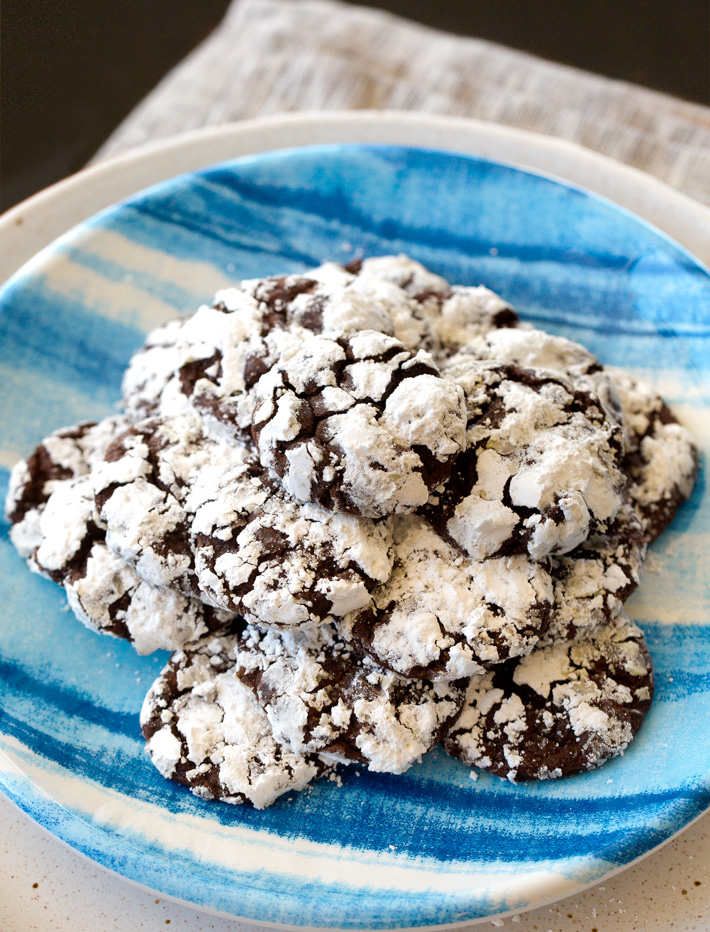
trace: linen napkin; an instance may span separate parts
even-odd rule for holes
[[[234,0],[218,29],[171,71],[126,119],[97,153],[98,159],[149,141],[200,127],[285,111],[355,109],[391,109],[474,117],[570,140],[649,173],[706,204],[710,204],[710,108],[632,85],[554,63],[487,41],[446,34],[380,11],[327,0]]]

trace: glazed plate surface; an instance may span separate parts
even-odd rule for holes
[[[405,775],[390,777],[353,770],[340,787],[327,779],[262,811],[202,802],[157,774],[145,754],[137,717],[143,697],[167,655],[140,657],[127,645],[86,631],[73,617],[58,586],[29,574],[9,543],[5,524],[0,542],[0,600],[4,617],[0,646],[0,781],[7,796],[60,839],[126,878],[199,907],[256,921],[295,927],[370,929],[456,925],[560,898],[622,868],[667,840],[710,806],[710,574],[706,572],[710,517],[703,462],[695,491],[669,532],[653,547],[641,586],[628,609],[645,630],[656,668],[656,700],[643,729],[627,753],[594,773],[540,785],[513,785],[485,775],[473,781],[467,769],[437,749]],[[456,283],[487,285],[508,299],[527,321],[586,344],[603,361],[651,378],[708,454],[710,444],[710,275],[689,254],[630,214],[592,195],[532,173],[468,156],[412,148],[342,145],[299,149],[247,157],[159,185],[80,225],[27,264],[0,293],[0,478],[4,498],[10,466],[54,428],[115,411],[122,371],[148,329],[178,314],[190,313],[220,288],[244,278],[305,269],[327,259],[347,262],[356,256],[404,252]]]

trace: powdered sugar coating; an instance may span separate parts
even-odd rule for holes
[[[178,592],[153,586],[141,579],[133,569],[125,564],[106,546],[96,541],[89,552],[83,573],[69,576],[63,581],[69,605],[76,617],[90,629],[115,635],[131,642],[138,654],[148,654],[158,650],[172,651],[186,646],[213,630],[228,627],[235,622],[234,616],[187,597]]]
[[[402,325],[394,333],[409,347],[425,346],[434,356],[437,361],[445,360],[458,350],[490,331],[500,328],[524,327],[509,304],[502,298],[483,285],[471,286],[451,285],[443,278],[430,272],[419,263],[403,255],[366,258],[359,267],[360,276],[372,276],[394,283],[412,299],[412,316],[419,326],[407,332]]]
[[[93,465],[102,459],[107,447],[114,437],[129,425],[123,416],[115,416],[98,423],[89,421],[55,431],[43,440],[27,459],[20,460],[11,471],[5,506],[6,516],[11,524],[10,537],[21,556],[28,559],[42,540],[39,524],[40,515],[53,491],[69,479],[88,474]]]
[[[241,442],[248,438],[251,411],[250,388],[284,352],[312,334],[374,330],[399,339],[407,349],[432,351],[439,360],[492,328],[518,326],[517,316],[507,303],[485,287],[453,287],[406,256],[383,256],[346,267],[329,262],[305,273],[242,281],[242,285],[217,292],[213,307],[203,306],[190,318],[170,322],[149,333],[143,348],[131,360],[123,384],[124,409],[134,423],[147,416],[171,416],[183,413],[190,404],[207,422],[211,431]]]
[[[395,284],[410,297],[417,298],[432,295],[444,296],[450,294],[451,286],[444,278],[432,272],[420,263],[403,254],[369,257],[352,263],[347,267],[360,276],[368,276]]]
[[[177,372],[182,361],[181,348],[187,322],[185,318],[171,320],[150,332],[143,345],[132,357],[122,379],[122,392],[124,412],[133,425],[149,417],[184,413],[190,408],[187,399],[180,388]]]
[[[246,448],[206,436],[201,421],[194,416],[149,419],[131,428],[109,448],[106,460],[92,474],[101,518],[106,524],[108,546],[151,584],[173,589],[223,609],[238,612],[263,625],[281,627],[318,623],[368,604],[370,589],[390,574],[389,531],[385,525],[330,512],[315,505],[299,506],[271,484],[266,474]]]
[[[608,759],[623,753],[643,722],[653,694],[652,665],[641,630],[622,614],[592,636],[537,649],[522,659],[471,679],[464,710],[444,740],[444,749],[467,764],[512,780],[551,779],[598,767]]]
[[[181,359],[177,374],[181,391],[214,434],[239,443],[249,440],[253,405],[251,389],[260,376],[270,368],[278,357],[289,348],[295,349],[309,332],[296,323],[290,328],[271,325],[267,308],[241,289],[233,288],[217,293],[214,307],[201,307],[182,330],[180,351]]]
[[[596,394],[603,405],[608,416],[612,422],[623,426],[621,402],[615,382],[608,371],[586,347],[569,339],[549,334],[534,327],[512,329],[492,329],[471,341],[461,352],[463,359],[470,356],[525,368],[543,369],[561,373],[579,390]],[[451,359],[452,366],[456,364],[456,357]]]
[[[214,433],[240,441],[248,440],[251,414],[250,388],[289,347],[296,350],[302,340],[315,333],[372,329],[403,337],[417,346],[424,345],[425,333],[411,312],[417,306],[394,284],[369,275],[358,276],[334,263],[328,263],[304,275],[293,275],[243,281],[241,287],[218,291],[212,307],[202,306],[192,318],[172,322],[148,334],[144,347],[132,358],[123,386],[125,408],[133,419],[150,414],[170,416],[184,412],[186,402],[204,417]]]
[[[418,305],[398,283],[368,264],[368,260],[345,267],[330,261],[303,274],[244,281],[241,287],[259,302],[264,314],[265,329],[282,328],[288,329],[301,328],[312,333],[352,332],[374,330],[394,337],[412,349],[427,347],[429,338],[426,322],[420,318]]]
[[[465,682],[431,683],[407,680],[376,666],[353,651],[341,638],[333,625],[286,633],[262,630],[250,625],[242,634],[236,647],[237,677],[252,688],[266,711],[275,736],[294,752],[303,753],[319,751],[332,759],[364,762],[372,771],[400,773],[407,769],[438,741],[444,729],[460,709],[465,691]]]
[[[90,629],[129,640],[140,654],[146,654],[158,649],[175,650],[217,626],[223,628],[232,621],[229,613],[219,612],[175,592],[153,586],[143,580],[105,545],[105,534],[96,512],[91,477],[87,470],[99,462],[116,431],[121,432],[126,426],[122,418],[110,418],[99,424],[86,424],[52,435],[44,441],[22,466],[18,466],[13,498],[14,514],[20,517],[16,527],[25,524],[21,539],[29,544],[28,523],[32,523],[31,548],[24,553],[32,570],[50,578],[64,587],[70,607],[78,619]],[[32,478],[23,484],[19,480],[20,475]]]
[[[477,337],[495,328],[520,326],[518,317],[507,302],[484,286],[453,286],[415,261],[403,255],[389,255],[356,261],[344,268],[334,263],[327,263],[303,274],[242,282],[242,288],[268,309],[266,317],[268,327],[302,327],[314,333],[349,332],[373,329],[394,337],[414,351],[422,348],[432,353],[437,360],[447,357]]]
[[[393,571],[388,581],[373,591],[373,606],[363,612],[347,616],[338,623],[342,634],[382,665],[402,675],[436,680],[468,677],[490,666],[530,652],[546,629],[553,598],[552,581],[544,567],[519,554],[473,562],[447,543],[421,517],[409,516],[394,520],[395,559]]]
[[[623,427],[626,453],[623,468],[630,478],[629,493],[639,512],[649,542],[653,541],[671,522],[679,506],[691,493],[697,473],[699,453],[688,430],[680,425],[661,397],[649,383],[632,377],[622,369],[602,366],[588,350],[578,343],[531,328],[527,330],[493,330],[474,339],[461,354],[527,367],[539,367],[564,373],[578,389],[596,392],[611,419]]]
[[[286,792],[302,789],[329,766],[314,755],[293,753],[275,738],[267,716],[252,691],[234,675],[234,649],[237,635],[209,636],[187,650],[175,653],[149,691],[141,711],[141,724],[152,761],[162,775],[188,786],[193,793],[202,799],[217,799],[234,804],[250,801],[257,809],[265,808]]]
[[[441,378],[430,356],[422,352],[413,353],[392,337],[369,330],[349,335],[314,336],[304,341],[297,351],[281,359],[256,383],[252,433],[262,463],[278,474],[288,494],[301,501],[314,501],[326,507],[376,518],[389,513],[411,511],[425,503],[432,488],[447,478],[453,459],[465,446],[465,414],[463,392],[459,386]]]
[[[69,604],[77,618],[89,628],[125,639],[132,643],[139,654],[147,654],[159,649],[168,650],[179,649],[218,627],[223,629],[233,621],[232,614],[218,611],[174,591],[157,587],[145,581],[106,546],[104,532],[98,527],[90,476],[84,476],[64,483],[52,494],[39,520],[43,538],[31,560],[38,570],[64,586]]]
[[[582,543],[591,531],[613,518],[619,508],[625,478],[621,470],[622,450],[621,428],[610,420],[596,395],[580,391],[564,378],[550,371],[498,365],[459,354],[455,362],[443,367],[443,374],[457,381],[465,390],[468,410],[467,450],[456,459],[450,480],[432,496],[423,511],[435,527],[475,560],[525,549],[537,561],[552,553],[566,553]]]
[[[629,495],[638,512],[648,541],[652,542],[671,523],[679,507],[691,494],[697,474],[699,454],[690,432],[678,422],[662,398],[648,382],[634,379],[621,369],[609,368],[608,372],[617,385],[621,399],[626,430],[627,448],[624,466],[629,478]]]
[[[122,388],[125,410],[134,424],[149,416],[172,417],[192,412],[201,414],[214,432],[241,440],[248,439],[251,413],[248,388],[271,363],[285,341],[299,338],[305,331],[295,327],[294,334],[279,329],[272,334],[265,327],[264,314],[255,299],[236,287],[218,292],[213,306],[202,305],[191,317],[171,321],[149,333],[143,346],[133,357],[124,376]]]
[[[310,503],[300,505],[266,486],[245,486],[241,478],[219,487],[195,512],[193,528],[197,572],[200,588],[216,605],[242,613],[248,620],[269,628],[285,628],[316,625],[363,607],[370,602],[370,590],[389,575],[391,569],[390,532],[386,524],[376,524],[367,519],[331,512]],[[254,495],[263,500],[254,506]]]
[[[554,585],[554,603],[549,626],[541,639],[541,646],[592,634],[620,612],[625,602],[638,585],[646,553],[646,542],[639,517],[631,504],[625,501],[605,531],[595,533],[571,553],[549,558],[549,569]]]
[[[194,573],[194,557],[190,540],[190,516],[184,504],[192,483],[207,469],[214,469],[216,464],[225,469],[229,467],[248,473],[249,459],[243,448],[205,443],[202,425],[192,414],[170,418],[154,418],[140,422],[115,440],[108,449],[105,460],[95,468],[92,477],[99,515],[106,528],[106,543],[115,553],[135,569],[142,578],[154,585],[175,589],[189,596],[200,597],[201,593]]]

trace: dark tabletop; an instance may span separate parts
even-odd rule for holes
[[[2,22],[3,111],[1,209],[5,208],[81,168],[116,126],[173,65],[179,61],[217,25],[228,5],[226,0],[4,0]],[[710,104],[710,4],[705,0],[437,0],[373,0],[369,4],[457,34],[476,36],[604,75],[630,81],[700,103]]]

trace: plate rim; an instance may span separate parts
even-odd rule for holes
[[[0,215],[0,238],[8,239],[8,250],[0,253],[0,282],[4,282],[28,260],[78,223],[158,182],[232,158],[284,148],[301,148],[307,145],[353,143],[414,146],[482,157],[534,172],[603,197],[640,218],[680,245],[705,267],[710,267],[710,209],[651,175],[568,140],[471,118],[397,111],[362,111],[301,111],[200,128],[150,142],[88,165],[77,173],[46,188]],[[445,149],[439,144],[443,133],[448,133]],[[88,204],[81,201],[89,188],[91,195]]]
[[[250,918],[212,908],[183,899],[175,894],[159,890],[121,873],[106,864],[95,860],[49,828],[45,824],[34,819],[19,803],[0,777],[0,792],[22,816],[37,825],[46,837],[58,842],[63,848],[72,852],[82,859],[130,886],[205,915],[245,923],[257,929],[273,930],[277,932],[369,932],[364,927],[359,930],[335,926],[324,926],[294,925]],[[570,893],[541,900],[531,907],[518,908],[457,922],[420,926],[378,926],[375,932],[450,932],[478,927],[492,919],[503,921],[517,915],[522,916],[529,912],[547,907],[583,893],[631,869],[666,847],[675,838],[705,817],[710,817],[710,809],[696,816],[677,832],[652,849],[640,855],[631,861],[610,870],[601,878],[579,886]],[[71,822],[86,826],[85,820],[69,810],[63,810]],[[16,763],[0,748],[0,756],[12,769],[16,769]]]

